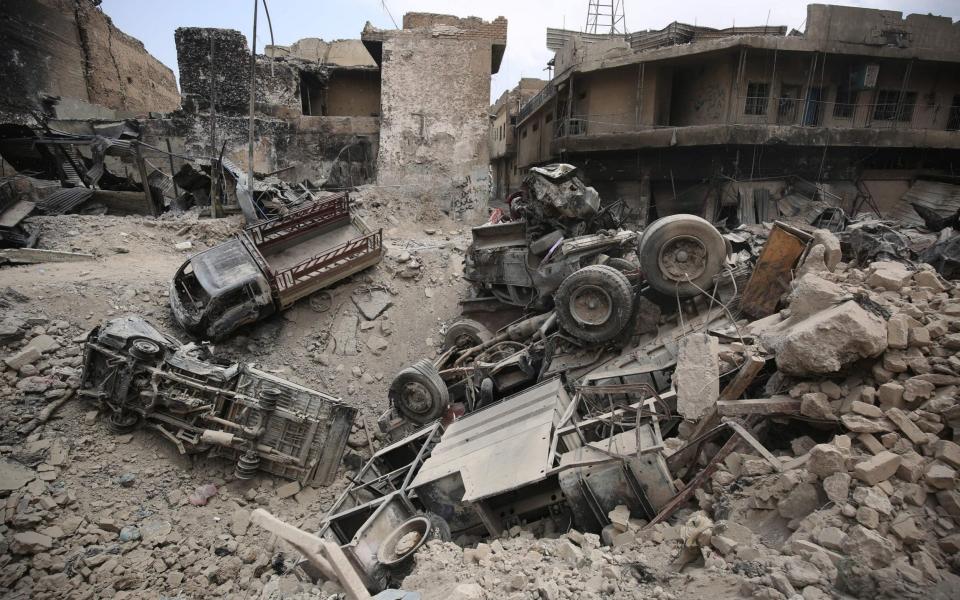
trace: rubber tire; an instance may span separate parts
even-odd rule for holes
[[[555,306],[559,324],[562,328],[575,337],[589,343],[606,342],[616,337],[631,320],[633,309],[633,294],[631,286],[625,275],[613,267],[605,265],[591,265],[574,272],[563,281],[555,294]],[[611,313],[606,322],[600,325],[590,326],[580,324],[570,312],[569,301],[576,289],[585,284],[594,285],[603,289],[610,297],[612,304]]]
[[[152,340],[142,337],[132,339],[129,343],[128,350],[130,355],[139,360],[146,361],[154,360],[162,354],[163,349],[159,344]]]
[[[631,285],[638,284],[641,278],[639,272],[640,266],[624,258],[610,257],[603,264],[624,273]],[[632,271],[633,275],[626,275]]]
[[[457,320],[449,326],[445,335],[443,346],[444,351],[456,345],[457,339],[466,335],[470,337],[473,346],[489,341],[493,336],[489,329],[475,320],[464,318]]]
[[[404,418],[411,422],[421,425],[431,422],[442,416],[449,403],[449,391],[432,362],[426,358],[400,371],[391,383],[388,394],[390,400]],[[397,400],[401,391],[406,384],[412,382],[418,383],[427,389],[431,395],[432,404],[428,412],[421,414],[410,411],[405,405]]]
[[[478,407],[486,406],[493,403],[495,395],[495,386],[493,380],[486,376],[481,382],[479,390],[479,397],[480,401]]]
[[[706,220],[694,215],[680,214],[658,219],[643,232],[639,246],[640,268],[651,288],[674,298],[678,293],[681,298],[693,297],[700,293],[696,286],[708,291],[712,288],[713,279],[723,268],[727,249],[725,240],[716,228]],[[704,245],[707,253],[707,263],[703,272],[696,278],[691,280],[695,286],[688,282],[678,283],[668,278],[661,273],[658,263],[659,254],[664,244],[673,238],[682,235],[694,237]]]
[[[438,540],[448,542],[452,541],[452,534],[449,524],[445,519],[434,513],[430,512],[427,512],[422,515],[428,518],[431,522],[432,526],[429,534],[428,535],[428,541],[433,540]]]

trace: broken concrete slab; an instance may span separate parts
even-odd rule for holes
[[[677,392],[677,410],[685,419],[696,420],[706,414],[715,404],[719,396],[719,342],[717,338],[703,333],[692,333],[681,339],[679,345],[677,364],[673,379]]]
[[[888,261],[879,261],[871,264],[869,273],[866,279],[866,283],[872,287],[892,291],[900,291],[911,279],[913,274],[907,268],[904,264],[898,262]]]
[[[799,320],[789,318],[759,337],[764,346],[776,352],[776,363],[782,373],[796,376],[834,373],[851,363],[862,358],[878,356],[886,349],[886,323],[879,317],[865,310],[854,301],[849,301]]]
[[[0,492],[10,492],[18,490],[35,479],[36,475],[34,471],[18,463],[7,460],[0,460]]]
[[[34,349],[43,354],[56,351],[61,347],[60,343],[50,335],[43,334],[35,337],[28,342],[24,349]]]
[[[374,320],[393,305],[392,295],[385,290],[373,290],[369,292],[354,294],[351,299],[365,319],[369,321]]]
[[[35,348],[24,348],[16,353],[4,359],[4,363],[11,369],[18,371],[27,365],[33,364],[42,358],[42,354]]]

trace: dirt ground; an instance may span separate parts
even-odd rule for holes
[[[50,447],[66,452],[51,481],[34,480],[26,492],[12,494],[6,501],[30,504],[37,531],[53,534],[54,544],[15,562],[9,554],[0,559],[0,587],[10,590],[9,598],[258,598],[273,575],[274,597],[291,597],[299,588],[292,578],[279,578],[283,559],[294,555],[254,527],[245,528],[251,508],[263,507],[294,524],[313,530],[346,482],[344,465],[336,484],[324,489],[308,488],[282,499],[276,490],[288,482],[263,475],[249,482],[234,481],[232,462],[179,456],[174,446],[152,431],[113,436],[82,400],[70,400],[50,422],[25,439],[16,432],[40,407],[20,400],[16,372],[7,368],[0,379],[1,455],[19,459],[33,452],[41,469],[50,462]],[[387,389],[395,372],[418,359],[433,355],[442,341],[444,324],[456,315],[458,299],[466,289],[461,279],[464,242],[462,229],[435,217],[427,226],[417,223],[399,226],[384,220],[387,256],[382,263],[331,288],[329,297],[303,300],[288,311],[241,331],[213,350],[218,356],[255,364],[258,368],[327,392],[360,409],[362,417],[375,429],[376,417],[387,407]],[[190,215],[164,219],[73,215],[32,219],[41,229],[39,248],[91,253],[93,260],[2,268],[0,286],[8,302],[0,317],[27,317],[33,328],[26,339],[42,330],[64,345],[54,359],[79,372],[81,340],[92,327],[116,315],[141,315],[166,332],[186,342],[188,338],[171,318],[167,288],[175,271],[192,253],[210,247],[239,229],[240,219],[200,220]],[[386,290],[393,305],[372,322],[361,316],[352,298],[363,299],[368,290]],[[364,432],[355,430],[345,463],[356,465],[369,454]],[[187,499],[198,487],[211,482],[219,489],[206,506],[192,506]],[[137,529],[140,540],[122,541],[124,528]],[[176,243],[191,241],[191,250],[176,250]],[[371,226],[380,227],[379,216],[368,215]]]

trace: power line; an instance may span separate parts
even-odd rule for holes
[[[397,23],[390,11],[387,5],[385,0],[381,0],[381,4],[385,11],[388,15],[396,29],[400,29],[400,27]]]

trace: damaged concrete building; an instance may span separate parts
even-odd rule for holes
[[[92,0],[10,0],[4,2],[0,17],[0,79],[3,83],[0,93],[0,122],[22,123],[32,121],[31,112],[63,119],[111,119],[145,116],[150,112],[170,112],[179,106],[180,98],[173,72],[145,50],[142,43],[120,31]]]
[[[403,28],[398,30],[380,30],[367,26],[360,37],[381,68],[382,82],[380,145],[377,165],[378,185],[401,186],[404,193],[436,202],[441,210],[456,215],[483,214],[490,190],[487,107],[489,103],[490,75],[498,72],[506,48],[507,22],[502,16],[489,23],[474,17],[461,19],[447,15],[408,13],[403,20]]]
[[[851,181],[833,192],[846,200],[848,213],[872,200],[883,210],[895,206],[917,173],[954,173],[960,140],[960,30],[951,18],[858,8],[809,4],[803,33],[772,26],[715,29],[674,23],[661,30],[602,36],[548,28],[547,45],[554,52],[555,77],[521,110],[517,124],[519,168],[562,160],[581,166],[605,199],[623,201],[641,222],[678,212],[693,212],[715,218],[741,194],[751,196],[753,186],[731,184],[729,180],[752,181],[792,174],[815,182]],[[780,195],[783,183],[766,185],[771,196]],[[755,215],[742,222],[759,222]]]
[[[522,107],[544,87],[546,81],[533,78],[522,78],[517,86],[510,90],[504,92],[490,108],[489,152],[493,179],[493,190],[492,199],[501,200],[520,187],[523,173],[517,166],[517,148],[516,125],[518,115]]]
[[[960,181],[956,173],[960,23],[943,17],[811,4],[803,33],[774,26],[716,29],[681,24],[628,34],[547,30],[556,78],[522,80],[490,106],[490,78],[505,59],[506,21],[409,12],[395,30],[364,27],[359,39],[271,44],[258,56],[242,32],[224,28],[172,27],[181,85],[136,41],[115,29],[96,0],[7,0],[0,24],[5,89],[0,90],[0,462],[0,597],[12,600],[186,598],[277,600],[572,600],[697,598],[955,600],[960,586]],[[624,3],[589,1],[588,26],[608,7],[615,31]]]

